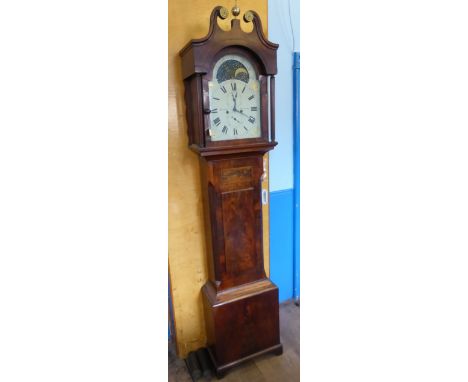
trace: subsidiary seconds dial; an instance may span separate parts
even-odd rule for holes
[[[229,54],[222,57],[215,65],[213,72],[213,80],[208,83],[209,89],[210,111],[210,123],[209,134],[212,141],[252,138],[260,137],[261,133],[260,125],[260,96],[259,81],[256,73],[252,65],[247,59],[242,56],[233,54]]]

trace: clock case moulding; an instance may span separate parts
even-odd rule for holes
[[[217,22],[218,17],[224,18],[221,12],[226,12],[225,8],[217,6],[211,13],[209,32],[205,38],[191,40],[180,52],[184,82],[189,146],[199,157],[205,221],[205,230],[209,279],[202,289],[207,337],[207,348],[219,378],[233,366],[265,353],[282,354],[279,331],[279,315],[278,288],[265,274],[263,259],[263,244],[261,182],[263,173],[263,156],[277,144],[275,140],[274,107],[274,76],[277,72],[277,45],[267,40],[263,33],[260,18],[254,10],[247,12],[253,24],[253,32],[243,32],[238,19],[232,19],[230,31],[221,30]],[[212,78],[213,68],[218,59],[227,54],[242,54],[253,64],[259,75],[261,103],[261,137],[212,142],[206,131],[210,128],[208,83]],[[270,97],[268,97],[267,82],[270,78]]]

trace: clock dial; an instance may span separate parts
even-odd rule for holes
[[[260,84],[256,73],[252,65],[247,59],[242,56],[233,54],[224,56],[215,64],[213,72],[213,81],[208,82],[210,105],[210,122],[209,134],[212,141],[231,140],[235,139],[256,138],[261,137],[260,110]]]

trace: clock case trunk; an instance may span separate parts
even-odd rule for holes
[[[222,376],[228,369],[244,361],[268,352],[282,353],[279,330],[278,288],[265,274],[263,258],[263,243],[261,181],[263,173],[263,157],[266,151],[257,151],[239,154],[217,155],[202,157],[200,161],[204,208],[207,256],[209,268],[209,279],[202,289],[207,336],[207,346],[218,375]]]
[[[218,376],[222,376],[230,368],[253,357],[270,352],[282,354],[279,330],[278,288],[265,274],[263,259],[263,240],[261,186],[264,155],[275,146],[274,103],[274,76],[277,72],[276,53],[278,45],[268,41],[263,34],[260,18],[252,11],[253,32],[243,32],[237,19],[231,20],[231,31],[223,31],[216,22],[222,7],[215,7],[211,14],[209,31],[207,37],[189,42],[180,52],[185,89],[186,110],[189,146],[199,156],[204,209],[206,242],[209,279],[202,289],[207,337],[207,347]],[[206,132],[210,127],[209,111],[208,83],[211,79],[213,66],[220,56],[231,53],[242,54],[254,64],[260,79],[261,111],[261,137],[255,138],[212,142]],[[268,97],[267,83],[270,79],[270,97]]]

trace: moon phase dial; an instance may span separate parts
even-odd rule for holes
[[[222,63],[218,70],[216,74],[216,78],[219,83],[229,80],[236,79],[244,82],[245,83],[249,83],[249,74],[247,69],[242,63],[237,60],[229,59]]]

